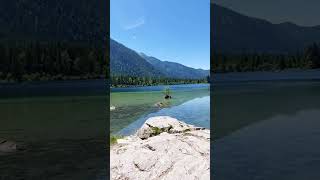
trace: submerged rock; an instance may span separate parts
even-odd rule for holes
[[[162,107],[164,106],[164,103],[160,102],[158,102],[153,106],[161,108]]]
[[[16,142],[4,139],[1,139],[0,137],[0,155],[8,154],[9,153],[13,153],[19,151],[24,150],[26,149],[25,145],[21,144],[19,144]]]
[[[111,159],[111,179],[118,180],[126,179],[133,180],[137,179],[141,180],[176,179],[183,179],[187,180],[200,179],[206,180],[210,178],[210,130],[193,126],[167,116],[152,117],[146,121],[136,134],[117,141],[119,143],[111,147],[110,157]]]
[[[170,103],[168,102],[158,102],[153,106],[160,108],[165,108],[170,106]]]

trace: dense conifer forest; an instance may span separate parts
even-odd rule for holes
[[[201,79],[177,79],[173,78],[157,77],[159,78],[153,77],[140,77],[122,76],[113,76],[112,75],[111,80],[112,87],[118,87],[137,86],[144,86],[163,85],[182,84],[191,84],[208,83],[209,79],[209,77]]]
[[[240,54],[239,53],[235,54],[219,53],[215,53],[213,57],[211,70],[216,73],[235,72],[263,71],[280,71],[288,69],[315,69],[320,68],[320,48],[318,44],[314,43],[306,48],[302,52],[298,52],[295,54],[283,54],[261,53],[252,53],[248,54],[244,53]]]
[[[71,43],[55,42],[23,41],[16,42],[12,41],[8,42],[0,42],[0,81],[5,82],[40,81],[55,80],[80,79],[92,79],[105,78],[108,73],[108,66],[105,48],[101,46],[89,45],[86,43]]]

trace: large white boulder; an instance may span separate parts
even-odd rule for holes
[[[176,119],[165,116],[149,118],[136,134],[125,138],[119,141],[119,143],[111,147],[110,157],[111,159],[111,179],[116,180],[180,180],[191,180],[196,179],[205,180],[210,179],[210,130],[189,125]]]
[[[196,127],[177,120],[177,119],[167,116],[157,116],[159,117],[155,117],[149,118],[137,132],[136,135],[142,139],[146,139],[150,137],[155,136],[163,132],[166,132],[171,134],[176,133],[180,133],[195,130],[200,130],[205,128]]]

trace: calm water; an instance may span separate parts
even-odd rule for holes
[[[260,81],[266,77],[260,77],[261,74],[257,73],[255,77],[250,77],[251,73],[242,73],[241,75],[245,80],[239,78],[228,81],[226,77],[220,77],[216,79],[225,80],[215,83],[213,93],[213,102],[215,106],[215,118],[213,122],[215,137],[212,150],[213,158],[213,173],[215,179],[230,180],[270,180],[291,180],[306,179],[315,180],[320,179],[319,166],[320,168],[320,146],[318,142],[320,138],[320,81],[317,80],[317,70],[314,74],[309,72],[302,76],[310,76],[304,80],[294,80],[296,75],[281,73],[278,79],[275,75],[273,80]]]
[[[108,116],[107,104],[108,100],[107,94],[108,90],[104,80],[74,81],[54,82],[23,84],[14,84],[0,85],[0,138],[12,140],[26,145],[27,149],[24,151],[3,156],[0,156],[0,179],[90,179],[94,179],[101,174],[106,162],[105,141],[107,116]]]
[[[128,88],[112,89],[110,105],[115,106],[117,110],[111,111],[111,133],[115,134],[128,135],[134,133],[149,117],[158,116],[163,116],[165,115],[173,117],[190,124],[210,128],[210,109],[209,86],[208,84],[197,84],[193,85],[175,85],[170,87],[173,98],[170,100],[164,100],[162,91],[166,86],[143,87],[135,88]],[[169,105],[168,107],[160,109],[154,105],[158,102],[163,102]]]

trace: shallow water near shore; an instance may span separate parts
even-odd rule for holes
[[[179,105],[168,108],[165,108],[149,114],[145,115],[144,115],[129,125],[125,128],[118,132],[118,134],[125,135],[130,135],[136,132],[137,128],[138,130],[148,118],[159,116],[169,116],[175,118],[188,124],[191,124],[200,127],[204,127],[210,129],[210,98],[209,96],[205,96],[203,97],[199,97],[185,102]]]
[[[107,172],[102,170],[106,164],[106,123],[108,114],[106,93],[108,93],[107,87],[104,80],[90,80],[86,81],[72,81],[35,83],[25,84],[14,84],[0,85],[0,117],[1,121],[0,130],[0,138],[6,139],[24,144],[27,149],[1,156],[0,165],[1,172],[0,179],[87,179],[94,179]]]
[[[172,99],[168,100],[164,100],[162,91],[166,86],[143,87],[137,88],[128,88],[126,92],[125,89],[114,90],[111,94],[111,105],[116,107],[116,109],[112,111],[110,116],[111,134],[129,135],[135,132],[139,128],[140,128],[147,118],[157,116],[170,116],[184,122],[195,125],[210,128],[210,109],[209,84],[190,84],[188,85],[179,85],[169,86],[171,91]],[[154,105],[159,102],[163,102],[166,106],[160,108]]]

